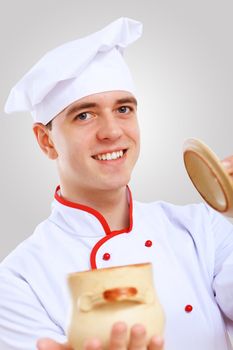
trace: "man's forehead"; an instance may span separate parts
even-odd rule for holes
[[[67,114],[69,114],[78,109],[95,107],[100,106],[98,107],[104,106],[107,104],[112,104],[110,105],[125,103],[131,103],[137,105],[137,101],[135,97],[131,93],[127,92],[119,91],[110,91],[108,92],[103,92],[90,95],[80,99],[74,102],[68,106],[62,111],[66,113]]]

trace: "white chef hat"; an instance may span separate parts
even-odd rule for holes
[[[17,111],[30,111],[35,122],[39,122],[46,124],[71,103],[83,97],[96,93],[107,91],[121,90],[130,92],[134,94],[134,84],[129,70],[122,56],[124,48],[139,38],[142,32],[142,24],[134,20],[127,18],[120,18],[99,31],[88,36],[74,41],[69,42],[49,52],[38,61],[31,69],[12,89],[5,106],[5,113],[11,113]]]

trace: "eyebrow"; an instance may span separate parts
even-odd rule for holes
[[[97,104],[95,103],[89,102],[91,103],[85,102],[81,103],[79,103],[75,105],[66,111],[66,114],[69,115],[77,112],[83,109],[93,108],[97,106]]]
[[[116,104],[120,104],[131,103],[135,105],[136,106],[137,106],[137,102],[136,98],[132,97],[127,97],[123,98],[116,100]]]
[[[69,109],[67,109],[66,114],[67,115],[73,114],[83,109],[86,109],[98,107],[98,104],[93,102],[84,102],[82,103],[78,103]],[[121,98],[116,100],[115,103],[117,105],[129,103],[135,104],[133,105],[137,106],[137,100],[133,97],[124,97],[126,98]]]

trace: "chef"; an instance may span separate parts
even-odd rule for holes
[[[51,215],[37,227],[32,235],[18,246],[0,265],[0,348],[11,350],[70,350],[66,337],[70,300],[66,279],[67,274],[77,271],[146,262],[153,263],[154,283],[167,320],[163,340],[155,334],[147,348],[151,350],[233,350],[230,339],[233,334],[233,226],[221,216],[204,204],[177,206],[164,202],[142,203],[135,201],[128,185],[132,171],[139,155],[140,139],[137,117],[137,103],[135,89],[130,72],[123,58],[123,50],[140,37],[142,30],[141,23],[121,17],[100,31],[78,40],[70,42],[47,53],[13,88],[6,103],[6,112],[30,111],[34,120],[33,129],[39,146],[49,159],[56,161],[60,183],[55,192]],[[146,330],[138,323],[130,330],[130,340],[127,348],[126,341],[127,328],[122,319],[112,327],[109,350],[141,350],[146,348]],[[93,338],[83,345],[85,350],[102,350],[100,340]],[[227,160],[230,174],[233,161],[231,157]]]

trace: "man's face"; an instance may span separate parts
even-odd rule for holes
[[[56,151],[56,155],[60,177],[61,184],[67,193],[80,191],[83,193],[98,190],[114,190],[126,185],[129,182],[132,170],[137,160],[139,154],[140,142],[136,111],[136,100],[130,93],[121,91],[112,91],[114,92],[99,93],[80,99],[69,106],[58,115],[53,121],[50,133],[50,137]]]

